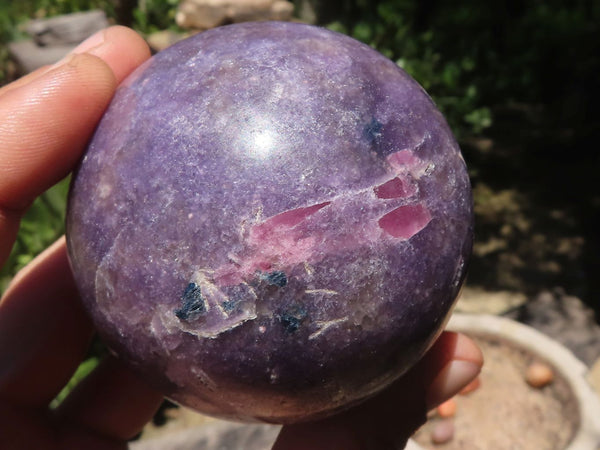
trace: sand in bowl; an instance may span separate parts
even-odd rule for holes
[[[433,412],[428,421],[415,435],[414,439],[425,449],[456,450],[498,450],[502,449],[519,450],[564,450],[573,437],[579,422],[577,403],[568,385],[555,369],[552,382],[540,388],[534,388],[526,381],[529,366],[537,363],[546,364],[542,359],[515,345],[493,337],[480,335],[471,335],[481,347],[486,360],[480,378],[481,384],[477,389],[466,395],[455,396],[456,412],[452,417],[440,417],[439,412]],[[440,430],[452,438],[443,443],[437,443]]]

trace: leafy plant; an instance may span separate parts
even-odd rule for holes
[[[97,367],[100,361],[100,357],[92,356],[81,363],[67,384],[63,388],[58,395],[54,398],[50,404],[50,408],[54,409],[58,407],[75,387],[81,381]]]
[[[543,104],[559,126],[581,128],[594,105],[588,94],[597,88],[597,68],[600,64],[600,42],[599,36],[600,4],[588,1],[572,2],[561,0],[515,2],[466,0],[458,3],[440,0],[374,0],[367,2],[360,0],[331,0],[345,13],[328,27],[348,34],[376,48],[389,57],[395,60],[426,88],[445,115],[458,137],[481,133],[492,124],[494,107],[517,103]]]
[[[137,8],[133,9],[134,22],[133,27],[140,32],[147,34],[160,30],[169,29],[177,29],[175,22],[175,16],[179,0],[139,0]]]
[[[421,84],[430,94],[449,122],[455,133],[460,137],[466,134],[479,134],[492,124],[492,114],[490,108],[483,104],[474,76],[478,69],[476,60],[467,53],[449,59],[445,53],[445,46],[440,44],[440,40],[444,38],[444,32],[427,26],[421,30],[418,23],[422,14],[417,1],[394,1],[388,0],[369,5],[357,6],[364,13],[355,15],[359,18],[355,22],[340,21],[329,24],[329,28],[347,34],[372,46],[395,61]]]
[[[68,179],[65,179],[37,198],[22,219],[19,234],[7,262],[0,270],[0,292],[4,292],[13,275],[31,261],[34,257],[46,248],[64,233],[64,221],[66,206],[66,198],[68,190]]]

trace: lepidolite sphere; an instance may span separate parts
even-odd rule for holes
[[[222,27],[196,35],[154,56],[124,81],[99,125],[73,180],[67,222],[69,254],[82,298],[102,337],[114,352],[175,401],[212,415],[237,419],[287,423],[326,416],[358,402],[385,388],[417,361],[440,332],[462,282],[473,236],[470,187],[463,159],[448,126],[424,90],[402,70],[371,48],[343,35],[315,27],[289,23],[248,23]]]

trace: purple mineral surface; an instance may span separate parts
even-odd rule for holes
[[[464,161],[446,122],[424,90],[399,67],[369,47],[335,32],[302,24],[266,22],[231,25],[200,33],[154,56],[123,83],[102,120],[73,179],[67,221],[69,255],[82,298],[103,339],[116,354],[176,402],[224,418],[287,423],[318,418],[340,411],[384,389],[418,360],[441,331],[464,277],[472,239],[472,199]]]

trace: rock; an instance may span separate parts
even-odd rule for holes
[[[294,11],[294,7],[293,4],[287,1],[275,1],[271,8],[271,18],[268,20],[275,20],[286,21],[291,19]]]
[[[318,22],[318,17],[317,12],[318,10],[317,5],[313,4],[316,2],[309,0],[295,0],[297,16],[301,21],[306,23],[315,24]]]
[[[525,378],[528,384],[533,387],[539,389],[544,387],[550,384],[554,379],[554,373],[551,367],[546,364],[538,362],[534,362],[528,366],[526,371]]]
[[[439,445],[444,444],[448,442],[453,439],[454,435],[454,422],[450,419],[444,419],[435,424],[432,430],[431,435],[431,440],[434,444]]]
[[[163,30],[161,31],[157,31],[145,37],[146,41],[153,51],[157,52],[165,49],[175,43],[189,36],[189,34],[185,33],[178,33],[171,30]]]
[[[388,385],[420,357],[443,322],[459,290],[470,251],[472,217],[469,184],[463,160],[446,124],[423,89],[394,63],[363,44],[327,29],[287,22],[252,22],[207,30],[156,55],[122,85],[101,122],[73,182],[69,206],[68,239],[76,279],[106,343],[176,402],[221,417],[288,423],[336,412]]]
[[[457,405],[455,400],[451,398],[438,406],[437,409],[437,413],[440,417],[445,418],[453,417],[456,413]]]
[[[594,311],[583,303],[579,298],[568,295],[561,288],[542,292],[515,311],[506,316],[531,326],[556,340],[567,347],[580,359],[589,366],[600,357],[600,326],[596,323]]]
[[[271,448],[280,430],[280,426],[270,425],[243,424],[221,421],[176,432],[167,433],[163,436],[151,439],[134,442],[129,445],[130,450],[194,450],[198,449],[209,450],[267,450]]]
[[[105,13],[100,10],[92,10],[94,11],[81,12],[58,16],[46,19],[33,20],[28,23],[26,27],[26,32],[33,37],[35,43],[41,46],[59,46],[77,44],[97,31],[107,27],[109,24]]]
[[[57,16],[47,19],[32,20],[26,26],[27,33],[31,35],[32,39],[13,42],[8,45],[10,56],[17,64],[21,73],[28,73],[42,66],[55,63],[76,47],[75,46],[97,31],[110,25],[103,11],[93,11]]]
[[[12,42],[8,44],[9,53],[19,68],[19,72],[23,74],[31,72],[45,65],[52,64],[58,61],[74,48],[77,45],[61,45],[42,47],[36,45],[32,39],[20,41]]]
[[[177,12],[175,18],[177,25],[185,29],[200,29],[200,30],[212,28],[224,23],[227,17],[226,8],[208,4],[199,4],[199,2],[191,0],[183,0],[180,4]]]
[[[472,314],[488,314],[499,315],[504,314],[521,306],[527,301],[527,297],[523,294],[518,292],[502,291],[486,291],[480,288],[464,287],[455,308],[457,312]]]
[[[483,154],[488,154],[493,150],[494,144],[493,140],[488,138],[479,137],[472,138],[466,139],[466,145],[472,147]]]
[[[176,21],[179,26],[186,29],[198,29],[203,30],[215,27],[226,23],[265,20],[271,20],[286,21],[291,19],[294,8],[293,4],[287,1],[279,0],[183,0],[180,4],[176,17]]]

